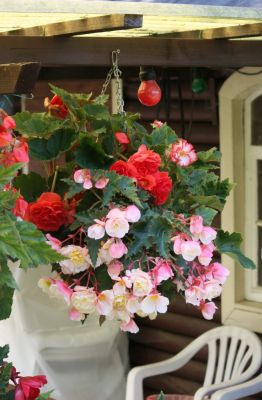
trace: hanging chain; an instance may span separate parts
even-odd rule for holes
[[[102,87],[101,94],[105,94],[106,90],[107,90],[108,86],[112,79],[112,77],[114,77],[116,81],[116,92],[117,106],[118,114],[123,115],[125,115],[124,106],[124,101],[122,95],[121,84],[120,80],[122,73],[118,66],[118,55],[120,54],[120,50],[118,49],[113,51],[112,52],[112,66],[108,73],[105,81]]]

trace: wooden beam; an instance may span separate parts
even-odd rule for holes
[[[91,33],[124,29],[141,28],[143,21],[143,16],[139,15],[123,14],[115,15],[111,15],[93,16],[67,21],[52,23],[44,25],[36,25],[36,26],[0,32],[0,36],[48,36],[69,36],[79,34]]]
[[[33,37],[29,38],[23,37],[0,37],[0,63],[23,62],[38,61],[44,66],[100,66],[109,67],[111,63],[111,54],[112,50],[120,49],[119,66],[130,66],[149,65],[167,67],[228,67],[239,68],[245,66],[262,66],[262,41],[220,40],[192,40],[157,38],[101,38],[77,37],[59,38]]]
[[[31,93],[38,76],[40,69],[40,63],[36,62],[27,62],[29,63],[5,64],[0,64],[0,94],[11,94],[9,93],[22,94]]]
[[[252,23],[241,25],[229,26],[225,27],[209,28],[201,30],[194,30],[188,31],[174,32],[166,34],[161,34],[157,36],[168,38],[172,38],[195,39],[221,39],[238,38],[249,37],[262,36],[262,22],[257,23]]]

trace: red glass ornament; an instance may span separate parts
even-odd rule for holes
[[[143,105],[148,106],[153,106],[157,104],[161,99],[161,90],[159,86],[155,80],[156,76],[154,70],[151,68],[146,68],[140,67],[140,72],[139,76],[141,81],[141,83],[139,87],[137,95],[139,100]]]

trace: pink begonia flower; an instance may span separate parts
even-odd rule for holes
[[[187,261],[192,261],[198,256],[201,254],[201,247],[199,243],[195,241],[190,241],[190,240],[188,241],[184,241],[181,245],[181,253],[183,258]]]
[[[191,232],[193,236],[198,236],[202,232],[203,228],[203,218],[201,216],[197,215],[192,215],[190,219],[190,232]]]
[[[96,301],[97,297],[95,292],[93,288],[86,289],[88,288],[85,287],[76,287],[74,292],[71,297],[71,303],[72,307],[81,313],[86,314],[90,314],[95,312],[96,308]]]
[[[125,332],[136,333],[140,330],[139,329],[137,325],[133,319],[130,319],[129,322],[125,323],[127,322],[122,322],[120,326],[120,329]]]
[[[114,295],[112,290],[104,290],[106,291],[102,291],[98,296],[96,302],[96,308],[98,313],[105,316],[109,315],[113,308],[113,305]]]
[[[6,131],[1,131],[0,129],[0,147],[4,147],[8,145],[13,142],[13,138],[11,134],[10,133]]]
[[[180,255],[181,253],[181,246],[184,241],[182,239],[180,235],[178,235],[172,238],[173,244],[173,250],[175,254]]]
[[[88,250],[86,247],[82,247],[73,245],[67,245],[69,246],[65,246],[60,249],[60,254],[68,258],[63,261],[59,262],[60,265],[63,273],[66,274],[76,274],[82,271],[89,269],[91,265],[91,260],[88,254]]]
[[[164,123],[158,120],[154,120],[152,124],[150,125],[154,128],[158,128],[162,127],[163,124]]]
[[[122,263],[118,260],[112,260],[108,266],[107,271],[111,279],[115,280],[119,275],[122,270],[123,272],[124,267]]]
[[[105,224],[105,229],[107,234],[111,237],[119,238],[123,238],[129,230],[129,224],[127,220],[123,217],[121,216],[118,217],[113,217],[108,219]]]
[[[211,227],[203,227],[203,228],[199,235],[199,238],[202,243],[207,245],[208,244],[212,242],[216,237],[217,236],[217,232]]]
[[[63,281],[59,280],[56,280],[56,284],[59,292],[63,295],[66,302],[68,305],[70,302],[70,300],[73,293],[73,290],[70,288],[69,288],[67,283]]]
[[[71,308],[69,311],[69,316],[70,320],[75,321],[80,321],[84,319],[85,319],[85,315],[74,308]]]
[[[178,143],[176,143],[172,144],[170,152],[170,159],[177,164],[182,167],[186,167],[193,163],[197,160],[197,155],[192,144],[188,143],[185,139],[180,139]]]
[[[203,317],[208,320],[214,319],[213,318],[214,314],[217,308],[214,302],[208,302],[206,303],[202,301],[203,302],[200,302],[199,308],[202,313]]]
[[[155,285],[157,286],[158,285],[163,281],[168,279],[172,277],[174,274],[172,269],[167,261],[160,259],[159,260],[154,268],[151,270]]]
[[[6,116],[3,120],[2,125],[5,129],[7,129],[11,130],[15,128],[16,127],[16,123],[14,119],[10,116]]]
[[[224,283],[226,280],[230,273],[230,272],[223,264],[216,262],[210,266],[210,271],[212,275],[213,279],[217,280],[220,284],[224,284]]]
[[[28,144],[23,140],[16,140],[14,145],[13,152],[14,161],[17,162],[29,162],[28,149]]]
[[[47,239],[48,239],[46,243],[50,245],[52,248],[52,249],[57,251],[60,250],[61,246],[62,246],[62,242],[58,239],[54,237],[50,234],[49,233],[45,235]]]
[[[128,249],[127,248],[121,239],[116,239],[111,245],[109,249],[109,253],[115,260],[115,258],[117,259],[121,258],[124,255],[128,253]]]
[[[127,221],[133,223],[138,221],[141,217],[141,213],[139,209],[134,205],[130,205],[124,210],[124,214]]]
[[[169,304],[169,301],[167,297],[162,296],[158,293],[154,294],[152,294],[145,297],[142,301],[140,305],[142,311],[148,314],[151,314],[155,312],[163,313],[167,313],[167,308]]]
[[[109,179],[104,177],[100,178],[100,179],[96,181],[95,186],[98,189],[104,189],[108,183],[109,181]]]
[[[133,284],[133,294],[138,297],[142,297],[148,295],[152,290],[154,286],[153,285],[150,275],[147,273],[138,268],[131,271],[126,271],[126,275],[130,278]]]
[[[25,200],[24,200],[23,196],[20,195],[16,200],[15,205],[12,211],[14,215],[23,219],[25,215],[26,210],[28,206],[28,202]]]
[[[196,284],[189,287],[185,290],[185,295],[186,303],[188,303],[197,306],[200,304],[200,301],[203,297],[205,293],[204,289],[200,286],[201,285]]]
[[[76,171],[75,170],[73,178],[75,182],[78,183],[83,184],[83,187],[86,189],[91,189],[93,185],[91,179],[91,174],[89,170],[87,169],[80,169]]]
[[[38,287],[43,290],[44,293],[49,294],[50,287],[52,284],[54,280],[48,277],[43,277],[39,279],[38,283]]]
[[[100,249],[99,248],[98,256],[101,261],[102,265],[104,262],[104,264],[109,265],[113,259],[113,257],[111,256],[109,251],[110,247],[114,241],[114,239],[112,238],[110,239],[109,239],[104,243],[102,245]]]
[[[127,293],[127,282],[124,278],[120,278],[118,282],[116,282],[113,286],[113,291],[114,295],[123,295]]]
[[[105,233],[105,224],[104,222],[97,219],[94,221],[97,223],[92,225],[88,228],[87,233],[88,237],[93,239],[98,240],[104,237]]]
[[[128,302],[128,297],[126,293],[125,294],[117,295],[114,296],[113,303],[113,308],[111,312],[108,316],[108,318],[112,320],[112,319],[116,318],[116,319],[121,321],[128,322],[130,319],[130,315],[126,308],[127,300]]]
[[[125,218],[125,212],[122,210],[118,208],[114,208],[110,210],[106,216],[107,219],[116,218]]]
[[[203,300],[207,300],[211,301],[212,299],[221,295],[222,289],[218,281],[214,280],[210,281],[207,281],[203,283],[204,296],[202,298]]]
[[[208,266],[210,263],[212,259],[213,255],[213,250],[212,252],[208,246],[201,246],[201,253],[198,257],[199,262],[201,265]]]
[[[126,307],[129,312],[133,314],[140,310],[140,305],[139,298],[135,296],[131,295],[130,295],[128,299]]]

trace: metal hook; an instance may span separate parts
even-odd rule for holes
[[[12,95],[17,97],[27,99],[25,100],[30,100],[34,99],[34,95],[35,94],[31,93],[28,95],[24,94],[18,95],[20,94],[12,94]]]
[[[117,66],[118,62],[118,54],[120,54],[120,49],[119,49],[112,51],[112,64]]]

